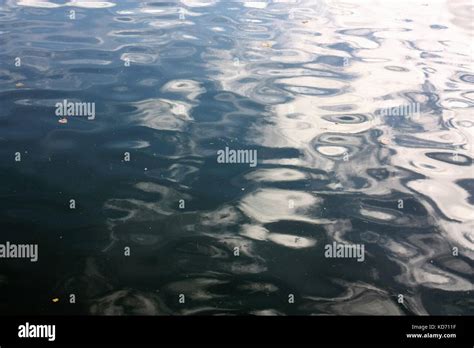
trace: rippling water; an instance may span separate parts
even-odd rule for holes
[[[208,0],[154,1],[5,0],[0,5],[0,209],[1,243],[8,241],[39,243],[39,261],[0,260],[0,313],[157,314],[385,314],[474,314],[474,246],[473,115],[474,96],[472,4],[468,1],[295,1],[237,2]],[[69,117],[66,124],[58,122],[54,105],[64,99],[95,103],[96,119]],[[334,242],[365,245],[365,262],[344,258],[325,258],[325,246]],[[217,152],[225,148],[257,150],[258,165],[216,163]],[[406,105],[418,105],[417,117],[406,117],[386,111]],[[76,295],[76,304],[69,303],[70,294]],[[76,201],[76,209],[70,209],[70,198]],[[13,160],[18,152],[22,161]]]

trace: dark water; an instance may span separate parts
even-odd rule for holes
[[[472,71],[472,9],[467,1],[375,1],[351,2],[329,1],[258,2],[252,3],[183,0],[179,2],[2,0],[0,7],[0,243],[38,243],[40,260],[0,259],[0,313],[71,314],[385,314],[474,314],[473,133],[474,75]],[[60,123],[55,104],[64,100],[95,103],[95,118],[67,117],[67,123]],[[217,152],[226,148],[258,151],[258,165],[217,163]],[[365,246],[365,260],[325,257],[325,246],[334,242]],[[406,105],[420,107],[416,119],[388,110]],[[70,209],[70,199],[75,199],[76,209]]]

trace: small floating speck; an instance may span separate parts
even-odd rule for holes
[[[68,118],[61,118],[57,121],[62,124],[66,124],[68,122],[67,119]]]
[[[263,46],[261,47],[270,48],[272,47],[272,43],[270,42],[263,42],[261,45]]]
[[[25,85],[23,83],[19,82],[18,83],[17,82],[15,86],[18,88],[24,87]]]
[[[384,145],[386,145],[390,144],[390,138],[386,137],[381,137],[379,140],[380,143]]]
[[[52,302],[55,303],[59,302],[59,298],[54,298],[53,297]]]

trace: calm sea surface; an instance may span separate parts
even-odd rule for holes
[[[159,1],[0,0],[0,243],[38,244],[38,260],[0,258],[0,314],[174,314],[341,315],[474,314],[474,174],[472,165],[474,128],[473,11],[469,1],[283,1],[249,2],[203,0]],[[346,245],[363,248],[362,259],[346,254],[329,258],[326,250]],[[94,107],[94,115],[76,109],[64,118],[58,116],[63,101]],[[219,151],[243,150],[240,164],[218,161]],[[256,154],[256,167],[249,163],[249,155]]]

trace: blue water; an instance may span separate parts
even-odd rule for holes
[[[174,314],[341,315],[474,314],[474,223],[473,138],[474,74],[472,70],[472,9],[468,1],[273,1],[261,2],[213,1],[68,1],[2,0],[0,8],[0,242],[37,243],[39,250],[39,261],[0,258],[0,314]],[[82,113],[59,117],[57,104],[64,101],[93,103],[96,113],[90,120]],[[325,249],[334,244],[364,246],[364,259],[326,257]],[[225,148],[257,153],[257,163],[220,163],[217,154]]]

